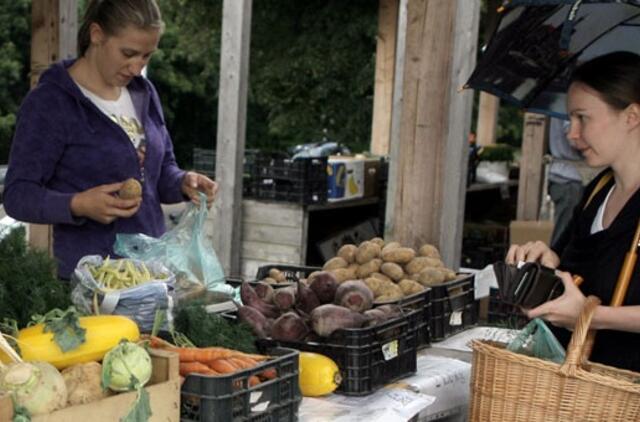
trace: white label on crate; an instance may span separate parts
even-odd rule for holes
[[[255,391],[250,393],[250,403],[252,404],[256,403],[260,399],[262,395],[262,391]]]
[[[398,340],[394,340],[390,342],[383,345],[382,348],[383,355],[385,360],[390,360],[398,356]]]
[[[458,326],[462,325],[462,311],[455,311],[451,313],[449,324],[452,326]]]

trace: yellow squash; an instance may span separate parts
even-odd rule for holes
[[[49,362],[57,368],[62,369],[75,364],[101,360],[108,351],[115,346],[124,338],[131,341],[137,341],[140,336],[139,329],[135,322],[125,316],[112,315],[96,316],[79,317],[79,325],[86,329],[85,337],[86,341],[77,348],[64,353],[53,340],[53,333],[43,333],[44,324],[39,324],[20,330],[17,339],[22,358],[27,361],[42,361]],[[0,362],[9,362],[9,358],[0,351]]]
[[[328,357],[320,354],[307,352],[299,352],[299,384],[303,396],[312,397],[327,395],[333,392],[339,385],[342,379],[338,367],[334,361]]]

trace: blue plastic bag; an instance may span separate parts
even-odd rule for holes
[[[205,237],[203,228],[208,212],[206,205],[206,196],[200,193],[200,206],[190,203],[176,226],[159,238],[155,238],[142,234],[117,234],[114,248],[115,252],[121,256],[147,261],[159,261],[175,274],[176,278],[177,293],[180,294],[180,288],[186,285],[200,285],[205,287],[207,291],[221,294],[221,299],[234,297],[234,289],[226,283],[225,275],[214,250]]]

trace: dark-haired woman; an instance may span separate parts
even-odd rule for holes
[[[599,331],[590,360],[640,372],[640,268],[636,263],[629,286],[622,307],[606,306],[611,300],[625,255],[629,249],[640,218],[640,56],[626,52],[615,52],[586,62],[574,72],[568,92],[568,109],[571,125],[568,138],[582,154],[586,163],[592,167],[604,166],[608,168],[590,183],[569,227],[562,238],[550,248],[542,242],[512,245],[507,255],[507,262],[536,261],[559,270],[566,291],[562,296],[528,311],[528,317],[542,317],[563,330],[556,330],[559,338],[566,343],[570,333],[566,329],[573,328],[587,295],[599,296],[603,304],[596,312],[591,326]],[[572,274],[583,276],[584,280],[579,289],[572,282]]]
[[[68,279],[80,257],[91,254],[105,255],[112,254],[116,233],[143,233],[153,236],[163,235],[165,228],[161,203],[175,203],[186,200],[198,201],[198,190],[206,193],[209,204],[213,200],[217,189],[215,182],[200,174],[180,170],[177,165],[158,96],[153,85],[140,74],[157,48],[164,26],[156,0],[90,0],[78,36],[79,58],[54,64],[43,73],[36,88],[27,95],[20,109],[11,151],[4,195],[4,206],[9,215],[21,221],[53,225],[54,254],[58,262],[58,273],[61,278]],[[135,178],[142,183],[142,197],[134,199],[122,199],[116,194],[125,180]]]

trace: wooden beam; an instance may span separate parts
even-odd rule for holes
[[[35,86],[42,72],[48,68],[51,64],[59,60],[75,57],[77,53],[77,11],[78,7],[77,0],[38,0],[32,2],[31,68],[30,73],[31,87]],[[30,224],[28,228],[28,237],[30,246],[52,253],[52,229],[50,225]]]
[[[543,158],[548,130],[548,118],[543,115],[532,113],[525,113],[524,120],[524,126],[520,167],[517,210],[517,220],[538,220],[539,214],[542,190],[543,174]]]
[[[479,98],[479,105],[477,127],[477,145],[482,146],[491,145],[496,143],[496,133],[500,101],[498,97],[481,91]]]
[[[371,144],[370,149],[373,154],[384,156],[388,155],[391,132],[391,124],[393,93],[398,15],[400,0],[379,0],[378,27],[376,54],[376,62],[372,125]]]
[[[387,214],[385,232],[386,236],[408,246],[417,247],[424,243],[433,243],[439,247],[446,264],[455,268],[459,267],[464,212],[467,154],[466,135],[470,129],[472,92],[457,92],[470,73],[475,62],[479,13],[479,3],[462,0],[407,0],[406,28],[398,28],[406,33],[402,95],[398,145],[392,147]]]
[[[214,220],[216,227],[214,234],[214,247],[226,274],[238,274],[240,270],[242,219],[242,186],[243,162],[245,147],[247,96],[252,5],[252,0],[223,0],[222,35],[218,113],[218,125],[216,151],[216,177],[220,187],[218,197],[214,207]]]

